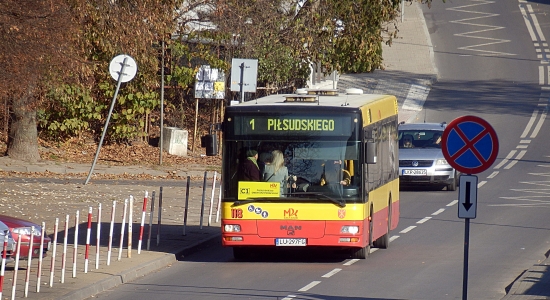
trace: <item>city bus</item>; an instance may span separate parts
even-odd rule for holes
[[[223,132],[221,218],[222,246],[232,247],[235,259],[245,259],[260,247],[295,249],[290,247],[316,248],[347,251],[352,258],[365,259],[372,248],[385,248],[389,246],[390,230],[395,229],[399,221],[398,110],[396,97],[391,95],[363,94],[361,89],[349,89],[340,94],[337,90],[307,90],[298,94],[282,95],[272,95],[227,107],[220,128]],[[241,179],[239,165],[244,163],[251,149],[258,153],[256,163],[260,172],[269,162],[270,154],[275,150],[282,151],[289,176],[282,182],[247,181]],[[327,168],[338,178],[327,184]]]

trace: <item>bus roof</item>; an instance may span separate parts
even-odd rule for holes
[[[333,108],[332,112],[339,111],[347,111],[352,110],[358,112],[362,115],[362,120],[363,126],[397,115],[398,110],[396,97],[392,95],[374,94],[359,94],[316,95],[290,94],[280,94],[272,95],[226,107],[228,111],[237,112],[258,112],[264,109],[267,111],[287,111],[292,110],[327,111]],[[294,101],[287,101],[287,97],[299,99]]]

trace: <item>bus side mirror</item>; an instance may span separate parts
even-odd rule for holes
[[[210,134],[201,137],[201,147],[207,148],[206,149],[206,155],[209,156],[216,156],[218,147],[217,144],[217,139],[215,134]]]
[[[376,143],[371,141],[367,142],[366,143],[366,148],[365,159],[367,164],[376,164],[377,160],[376,149]]]

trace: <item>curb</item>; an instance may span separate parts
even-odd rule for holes
[[[212,236],[204,240],[196,242],[193,244],[182,248],[172,253],[167,253],[161,257],[113,275],[109,277],[89,285],[79,290],[67,293],[58,298],[61,300],[82,300],[87,299],[93,296],[111,289],[122,284],[130,282],[151,273],[166,267],[178,261],[178,257],[182,256],[184,253],[189,254],[195,252],[201,246],[220,238],[221,233]]]

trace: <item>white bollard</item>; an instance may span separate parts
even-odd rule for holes
[[[89,254],[91,235],[91,231],[92,215],[92,211],[93,211],[92,207],[89,207],[88,216],[86,240],[85,255],[85,264],[84,273],[88,273],[89,259]]]
[[[77,262],[78,248],[79,222],[79,212],[77,209],[75,217],[75,230],[74,239],[73,258],[73,262],[72,277],[75,278],[77,273]]]
[[[96,228],[97,228],[96,237],[96,254],[95,265],[95,269],[99,269],[100,253],[100,244],[101,224],[101,209],[102,211],[101,203],[99,203],[98,206],[98,214]]]
[[[59,221],[59,217],[55,219],[54,229],[54,233],[53,246],[51,260],[50,270],[50,274],[49,287],[53,287],[54,274],[55,266],[56,255],[57,245],[58,227]]]
[[[107,260],[107,266],[111,265],[110,264],[112,248],[113,235],[114,227],[115,211],[116,205],[116,201],[113,201],[111,216],[110,228],[109,235],[108,247]]]
[[[34,230],[35,230],[34,226],[31,226],[31,233],[29,242],[29,246],[27,262],[27,266],[25,280],[25,284],[24,293],[26,299],[28,296],[29,286],[30,274],[32,258],[33,250]]]
[[[218,201],[216,209],[216,223],[220,222],[219,221],[220,213],[220,209],[222,197],[222,184],[221,182],[219,189],[219,194]]]
[[[139,254],[141,253],[142,243],[144,228],[146,213],[147,204],[148,196],[148,191],[145,191],[145,194],[143,202],[142,211],[142,215],[141,220],[139,237],[138,244],[138,248],[137,253]]]
[[[12,285],[12,290],[11,299],[14,300],[15,298],[16,287],[18,271],[20,254],[21,236],[22,235],[18,235],[16,251],[16,256],[14,269]]]
[[[6,257],[8,244],[8,236],[7,233],[4,237],[3,245],[2,258],[2,262],[0,272],[0,299],[2,299],[3,289],[5,274]]]
[[[64,283],[66,270],[67,249],[68,239],[68,229],[69,215],[66,215],[65,225],[64,240],[63,250],[62,259],[61,281],[61,283]]]
[[[208,226],[212,225],[211,224],[211,219],[212,217],[214,200],[216,183],[217,171],[214,172],[212,187],[212,191],[211,195],[209,213],[208,222]]]
[[[127,240],[128,238],[127,247],[127,257],[130,258],[132,257],[132,248],[133,228],[133,217],[134,199],[132,195],[130,195],[129,205],[129,209],[128,230],[128,235]]]
[[[41,276],[42,271],[43,253],[44,246],[45,226],[45,222],[42,222],[40,247],[39,252],[38,268],[37,273],[37,279],[36,292],[38,293],[40,292]]]
[[[125,226],[127,211],[128,203],[128,199],[125,199],[124,206],[123,216],[121,229],[120,240],[119,252],[118,257],[118,261],[120,261],[122,257],[123,245],[124,238]]]

